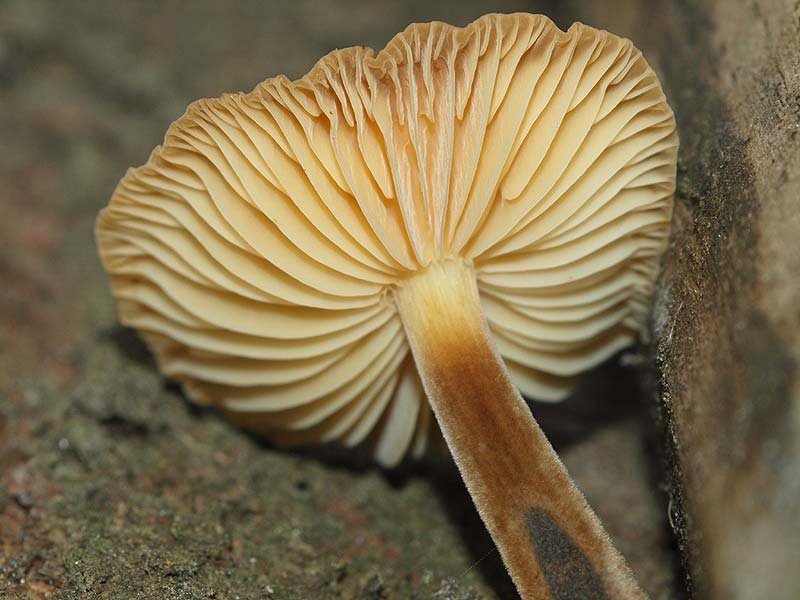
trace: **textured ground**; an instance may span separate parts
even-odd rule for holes
[[[436,18],[464,24],[487,9],[484,2],[371,2],[307,0],[238,3],[153,1],[126,3],[5,0],[0,9],[0,246],[0,598],[362,598],[513,599],[513,589],[452,467],[434,462],[384,474],[360,457],[334,451],[313,455],[276,452],[189,404],[158,376],[136,336],[118,328],[92,240],[92,221],[126,167],[142,163],[171,120],[193,99],[245,88],[278,71],[297,76],[329,49],[360,43],[379,47],[410,21]],[[552,438],[646,589],[657,599],[685,597],[667,519],[675,526],[694,588],[718,598],[797,598],[791,553],[797,545],[799,404],[796,377],[800,293],[788,274],[800,271],[796,249],[798,181],[798,7],[780,1],[605,3],[571,0],[564,2],[492,2],[491,10],[546,12],[564,28],[575,18],[627,35],[643,48],[660,74],[678,115],[682,147],[676,232],[659,298],[654,349],[658,402],[643,402],[632,369],[611,365],[591,376],[567,405],[536,409]],[[659,448],[666,449],[666,468],[658,461]],[[656,423],[668,433],[662,445]]]

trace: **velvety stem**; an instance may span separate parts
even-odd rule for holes
[[[646,599],[599,521],[552,448],[513,383],[493,343],[481,308],[473,269],[460,260],[437,263],[404,283],[396,292],[396,300],[427,395],[449,447],[474,502],[503,559],[505,565],[523,599]]]

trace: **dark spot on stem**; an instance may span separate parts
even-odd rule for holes
[[[570,538],[545,510],[532,507],[525,515],[525,524],[536,552],[539,564],[546,580],[553,600],[572,600],[578,598],[587,599],[608,600],[599,577],[586,557]]]

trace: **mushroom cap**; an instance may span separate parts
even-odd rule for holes
[[[543,15],[486,15],[463,29],[437,22],[411,25],[378,53],[363,46],[333,51],[297,82],[278,75],[250,91],[196,102],[172,125],[145,165],[128,171],[98,219],[96,236],[123,324],[137,328],[154,351],[162,372],[182,382],[190,397],[240,414],[240,421],[286,443],[337,441],[350,446],[369,439],[380,463],[393,465],[406,453],[421,454],[435,428],[392,297],[394,287],[435,261],[464,260],[473,265],[488,326],[516,385],[530,398],[555,401],[569,393],[576,375],[634,341],[645,325],[650,295],[668,233],[675,182],[677,140],[674,119],[655,74],[631,42],[578,23],[564,33]]]

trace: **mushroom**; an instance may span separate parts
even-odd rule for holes
[[[640,598],[645,596],[545,437],[519,392],[538,400],[556,401],[568,394],[577,375],[632,343],[645,328],[649,298],[668,233],[675,181],[677,139],[673,116],[655,74],[629,41],[578,23],[563,33],[546,16],[486,15],[463,29],[436,22],[411,25],[378,53],[362,47],[333,51],[297,82],[278,75],[251,91],[193,103],[142,167],[128,171],[98,219],[96,237],[123,323],[138,329],[154,351],[162,372],[182,382],[190,398],[222,407],[240,422],[284,443],[369,443],[378,462],[391,467],[407,454],[420,456],[438,427],[522,598]]]

